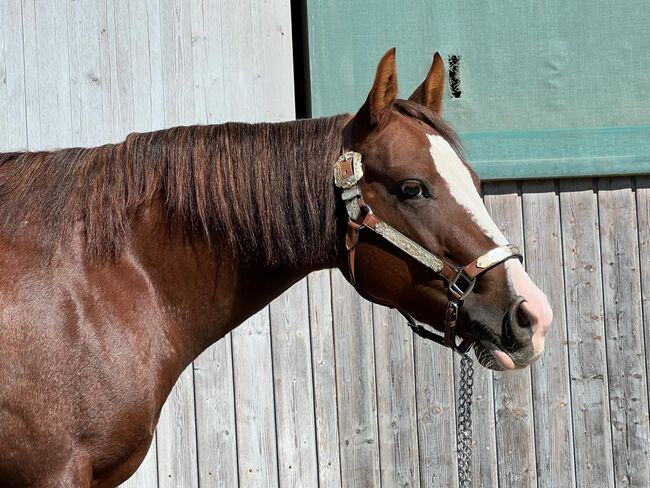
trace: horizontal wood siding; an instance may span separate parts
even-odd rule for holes
[[[446,487],[456,485],[455,406],[457,358],[441,347],[412,336],[398,314],[362,300],[337,271],[313,273],[200,356],[182,376],[164,408],[156,437],[140,469],[124,487],[338,487],[373,486]],[[650,485],[648,391],[650,328],[650,178],[637,177],[492,183],[486,186],[486,204],[508,237],[523,246],[526,267],[552,303],[556,321],[547,338],[547,352],[532,368],[514,373],[493,373],[477,366],[475,381],[473,474],[476,487],[646,487]],[[239,2],[234,0],[54,1],[0,2],[0,150],[98,144],[120,140],[128,133],[191,123],[215,123],[228,120],[283,120],[295,116],[289,0]]]

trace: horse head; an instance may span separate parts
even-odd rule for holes
[[[336,167],[340,196],[346,204],[345,250],[340,253],[339,268],[362,295],[373,301],[393,307],[449,336],[451,326],[455,335],[473,344],[480,363],[494,369],[513,369],[528,366],[544,349],[544,337],[552,321],[552,311],[546,297],[530,279],[519,260],[518,250],[509,243],[487,212],[480,195],[480,180],[463,159],[455,134],[440,116],[445,84],[445,65],[437,52],[426,78],[408,100],[397,99],[397,79],[394,48],[385,54],[378,65],[375,79],[366,101],[344,129],[344,153]]]

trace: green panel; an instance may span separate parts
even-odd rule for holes
[[[461,98],[447,96],[444,115],[464,136],[470,161],[484,178],[502,178],[636,173],[647,172],[650,161],[650,77],[647,72],[650,62],[650,1],[642,0],[577,2],[564,0],[479,2],[451,0],[374,1],[354,0],[308,0],[308,17],[312,106],[313,116],[355,111],[362,104],[370,87],[378,59],[390,46],[397,46],[398,72],[402,98],[406,98],[425,76],[435,49],[444,56],[461,55]]]

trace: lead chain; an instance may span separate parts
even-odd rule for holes
[[[471,410],[474,378],[473,361],[468,355],[462,353],[460,361],[460,374],[457,411],[457,454],[459,485],[460,488],[471,488],[472,484],[471,453],[472,447],[472,425]]]

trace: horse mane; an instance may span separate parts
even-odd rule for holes
[[[37,221],[40,241],[52,251],[64,244],[81,221],[88,258],[118,258],[128,236],[130,224],[144,204],[158,198],[167,217],[181,223],[186,233],[199,234],[211,242],[226,242],[239,256],[261,256],[267,264],[295,264],[307,254],[313,257],[333,255],[336,241],[335,206],[331,168],[341,150],[341,135],[346,116],[268,124],[227,123],[220,125],[192,126],[129,135],[124,142],[92,148],[74,148],[51,151],[0,154],[0,237],[12,239],[24,220]]]
[[[168,221],[179,222],[187,234],[202,236],[210,242],[225,242],[240,258],[262,257],[264,263],[297,265],[306,254],[316,260],[333,256],[336,247],[335,202],[331,169],[341,150],[341,134],[348,115],[338,115],[333,117],[277,123],[203,125],[179,127],[151,132],[130,134],[124,142],[91,148],[71,148],[52,151],[0,153],[0,238],[12,239],[24,221],[36,222],[40,241],[50,255],[69,239],[75,227],[81,223],[88,258],[118,258],[127,239],[131,224],[144,204],[158,198]],[[395,100],[394,110],[421,121],[435,129],[462,155],[462,149],[454,130],[429,108],[411,101]]]

